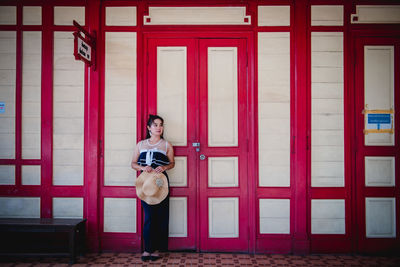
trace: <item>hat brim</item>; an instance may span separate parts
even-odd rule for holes
[[[143,200],[145,202],[150,205],[155,205],[161,203],[167,196],[169,192],[168,183],[168,181],[166,177],[163,173],[158,173],[154,171],[150,172],[142,172],[138,177],[136,181],[136,193],[139,199]],[[158,189],[154,194],[150,196],[145,194],[143,189],[143,185],[144,183],[147,179],[151,179],[153,181],[151,181],[156,187],[155,183],[156,179],[162,179],[163,183],[162,187],[158,187]]]

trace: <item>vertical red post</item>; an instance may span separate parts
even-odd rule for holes
[[[99,209],[98,201],[99,181],[98,165],[99,145],[99,99],[100,77],[99,72],[101,68],[93,68],[93,66],[88,68],[86,81],[87,85],[85,105],[85,112],[84,163],[85,167],[84,172],[84,183],[86,187],[85,200],[85,204],[84,208],[87,219],[87,236],[88,240],[87,244],[90,251],[99,252]],[[87,2],[86,11],[88,30],[91,34],[96,31],[98,37],[100,30],[100,0],[92,0]],[[96,53],[95,64],[101,64],[100,53]],[[96,42],[96,46],[99,46],[102,42]],[[101,50],[96,47],[96,52]]]
[[[309,252],[310,248],[310,243],[307,231],[307,220],[308,216],[307,203],[307,140],[308,133],[307,128],[307,116],[305,116],[307,109],[307,85],[308,69],[303,67],[307,65],[307,24],[308,20],[307,15],[308,1],[304,0],[297,0],[294,5],[294,47],[295,51],[294,55],[295,67],[295,102],[294,133],[296,137],[294,166],[294,187],[295,191],[294,202],[294,221],[293,244],[293,253],[298,254],[305,254]]]
[[[42,127],[41,134],[41,158],[42,162],[41,171],[41,218],[52,218],[52,199],[49,193],[51,190],[53,173],[52,170],[52,156],[53,128],[53,33],[52,28],[54,15],[53,12],[53,7],[51,3],[47,3],[43,5],[43,14],[45,14],[42,19],[43,28],[42,39],[42,89],[41,104],[42,102],[41,111],[41,123]]]

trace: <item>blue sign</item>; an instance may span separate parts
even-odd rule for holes
[[[391,114],[368,114],[368,123],[373,124],[387,124],[391,123]]]
[[[3,113],[5,113],[5,103],[4,102],[0,102],[0,114]]]
[[[387,130],[392,129],[392,114],[388,113],[370,113],[366,115],[368,116],[367,117],[366,124],[367,122],[366,129],[367,129],[370,130],[368,129],[374,130],[372,129],[379,130]]]

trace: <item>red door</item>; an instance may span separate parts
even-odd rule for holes
[[[170,217],[170,249],[194,249],[200,251],[248,251],[248,225],[246,217],[248,213],[247,184],[246,176],[247,172],[246,89],[246,39],[156,38],[148,38],[147,43],[148,54],[147,75],[147,114],[157,113],[165,118],[165,138],[174,145],[176,160],[176,168],[169,173],[171,186]]]
[[[400,165],[399,150],[400,131],[395,129],[399,127],[400,119],[398,112],[400,108],[400,78],[398,74],[400,69],[400,38],[373,38],[357,38],[356,43],[357,54],[356,63],[356,163],[356,201],[355,206],[357,225],[357,233],[358,239],[357,246],[359,252],[393,251],[399,247],[399,233],[400,189],[399,185],[400,181],[399,171]]]
[[[199,138],[201,146],[199,158],[200,214],[200,228],[201,250],[222,251],[248,251],[248,225],[247,212],[248,208],[247,187],[247,149],[246,144],[247,138],[246,121],[246,43],[244,39],[218,40],[200,40],[199,48],[200,60],[200,70],[199,74],[200,86],[200,133]]]

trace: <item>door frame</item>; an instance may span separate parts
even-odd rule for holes
[[[138,89],[138,103],[143,103],[138,106],[137,115],[138,113],[138,129],[143,129],[140,123],[145,121],[148,115],[156,110],[149,110],[149,96],[147,90],[148,86],[147,82],[149,78],[148,68],[149,58],[149,50],[148,45],[150,39],[215,39],[245,39],[247,46],[247,65],[246,98],[247,146],[247,154],[243,158],[249,162],[253,162],[254,167],[248,164],[247,171],[247,194],[248,210],[246,215],[248,218],[248,248],[246,252],[253,252],[255,248],[256,226],[256,197],[255,190],[256,186],[255,171],[257,165],[255,161],[256,143],[255,122],[256,102],[256,94],[254,84],[255,47],[254,42],[254,32],[218,32],[214,31],[210,32],[199,32],[173,31],[169,32],[145,31],[141,39],[143,43],[139,44],[143,49],[142,82]],[[195,250],[200,251],[201,244],[200,235],[200,218],[196,218],[195,235]],[[200,192],[199,180],[197,182],[196,187],[196,210],[200,212],[199,200]],[[138,132],[137,136],[138,140],[145,138],[145,130]],[[198,85],[198,74],[195,81]],[[141,210],[140,202],[137,208]],[[190,144],[188,142],[188,149]]]
[[[363,253],[369,253],[378,252],[376,248],[379,247],[379,251],[393,252],[399,247],[400,243],[400,176],[398,175],[400,168],[400,155],[399,151],[400,143],[400,131],[396,127],[398,128],[400,124],[399,107],[400,109],[400,76],[395,74],[400,70],[400,35],[384,34],[363,34],[355,34],[353,46],[355,54],[354,61],[354,135],[355,142],[354,145],[354,197],[352,206],[354,219],[353,232],[355,239],[354,250]],[[394,119],[395,135],[395,141],[394,146],[365,146],[364,136],[363,132],[364,126],[364,116],[361,112],[364,106],[364,69],[365,65],[364,58],[364,45],[395,45],[394,58],[394,97],[395,115]],[[395,198],[396,226],[396,238],[366,238],[366,209],[365,197],[391,197]],[[365,156],[395,156],[395,187],[379,187],[365,188],[365,165],[364,160]]]

